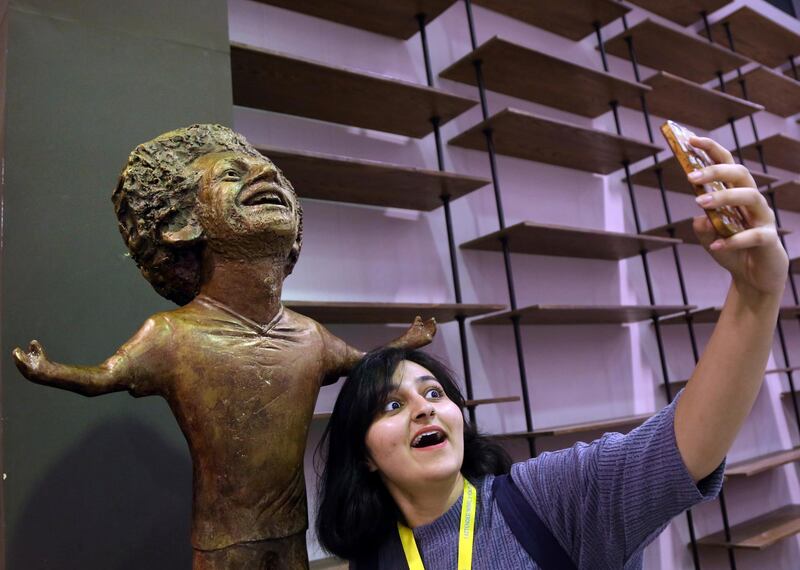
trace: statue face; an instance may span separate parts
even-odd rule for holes
[[[192,167],[203,172],[197,199],[196,217],[202,228],[205,240],[209,247],[221,252],[247,253],[251,255],[274,254],[285,257],[289,252],[296,238],[299,223],[297,197],[287,181],[271,161],[263,157],[256,157],[233,152],[207,154],[195,161]]]

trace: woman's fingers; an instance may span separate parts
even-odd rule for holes
[[[702,184],[714,181],[720,181],[730,186],[739,187],[756,187],[755,181],[747,168],[742,165],[736,164],[716,164],[693,172],[688,175],[689,181],[694,184]]]
[[[731,153],[711,138],[693,136],[689,138],[689,143],[695,147],[704,150],[714,162],[719,163],[733,164],[734,162]]]
[[[744,208],[745,214],[751,226],[774,225],[774,215],[763,195],[756,189],[752,187],[738,187],[704,194],[696,198],[697,203],[704,209],[714,209],[723,206],[732,206]]]
[[[770,226],[758,226],[735,234],[728,238],[718,238],[707,246],[714,251],[732,251],[764,246],[768,245],[778,241],[777,233],[774,227]]]

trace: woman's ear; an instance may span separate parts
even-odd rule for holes
[[[365,464],[366,462],[367,469],[372,473],[377,472],[378,468],[371,458],[367,458]]]

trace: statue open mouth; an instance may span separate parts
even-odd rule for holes
[[[239,201],[242,206],[248,206],[271,205],[282,207],[289,207],[288,199],[282,189],[278,185],[271,184],[269,185],[260,185],[252,188],[248,188],[243,191]]]

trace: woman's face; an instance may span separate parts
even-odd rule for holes
[[[369,455],[369,466],[372,471],[378,471],[386,484],[407,488],[430,482],[442,481],[459,474],[463,461],[463,416],[460,408],[447,397],[441,385],[427,369],[413,362],[403,360],[398,366],[392,378],[393,389],[367,432],[366,444]]]

